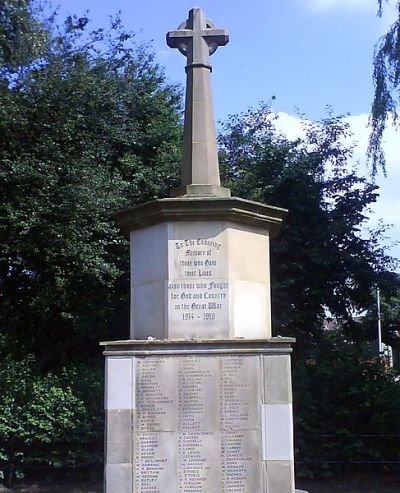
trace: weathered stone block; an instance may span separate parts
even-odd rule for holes
[[[133,431],[133,411],[129,410],[113,410],[106,412],[106,434],[107,462],[110,464],[129,463],[132,461],[133,453],[132,449]]]
[[[267,489],[267,493],[292,493],[295,491],[294,480],[294,466],[293,462],[289,461],[266,461]]]
[[[132,493],[133,489],[132,464],[107,464],[105,468],[105,493]]]
[[[264,395],[265,403],[270,404],[286,404],[292,402],[291,381],[291,376],[290,359],[289,355],[276,355],[276,356],[263,357],[264,377]]]

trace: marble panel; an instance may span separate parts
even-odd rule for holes
[[[269,238],[268,234],[263,234],[250,231],[233,225],[228,230],[229,258],[228,256],[229,274],[229,278],[237,280],[250,281],[258,283],[268,283],[270,278],[269,267]]]
[[[131,276],[133,285],[137,285],[165,280],[168,275],[168,253],[167,249],[168,229],[168,223],[164,223],[131,232]]]
[[[229,432],[227,430],[222,436],[222,469],[221,473],[222,479],[222,492],[226,492],[245,493],[249,492],[254,493],[264,493],[263,489],[262,467],[259,432],[258,430],[238,430]]]
[[[279,404],[266,404],[262,406],[263,422],[262,430],[263,452],[263,460],[294,460],[293,435],[293,429],[292,404],[283,405]]]
[[[267,284],[236,280],[230,282],[230,307],[232,320],[231,323],[231,337],[256,338],[265,338],[270,337],[271,331],[271,323],[270,319],[271,315],[270,306],[270,288]]]
[[[229,335],[229,282],[222,279],[193,279],[191,280],[184,280],[170,281],[166,287],[167,295],[169,337],[174,338],[196,337],[201,338],[227,338]]]
[[[197,221],[195,222],[182,222],[170,223],[170,233],[168,242],[169,258],[169,269],[168,278],[170,281],[179,280],[206,280],[220,278],[228,279],[228,257],[226,223],[222,222],[211,222]]]
[[[234,430],[259,429],[261,425],[260,404],[261,400],[260,387],[260,357],[232,356],[234,355],[221,358],[219,363],[220,367],[220,395],[221,417],[221,429],[228,430]]]
[[[177,465],[176,448],[176,433],[172,432],[138,432],[135,437],[134,474],[134,493],[176,493],[178,490]]]
[[[177,450],[178,464],[178,492],[186,493],[187,492],[200,493],[204,492],[211,493],[221,493],[221,456],[220,433],[213,431],[193,431],[191,432],[182,432],[178,434]]]
[[[179,359],[179,366],[177,378],[178,384],[178,405],[177,410],[179,431],[194,432],[203,432],[208,433],[218,431],[220,424],[220,404],[218,399],[220,383],[220,363],[217,358],[212,358],[201,356],[190,356]]]
[[[153,357],[151,358],[137,358],[136,363],[136,422],[135,427],[138,432],[163,431],[178,431],[178,381],[176,377],[178,371],[179,361],[173,357]]]
[[[165,282],[153,282],[155,283],[143,284],[134,287],[132,291],[133,301],[133,324],[131,327],[131,337],[138,339],[146,339],[150,336],[160,339],[165,337],[165,323],[164,290]]]
[[[132,358],[110,357],[106,361],[106,387],[105,406],[107,410],[118,409],[134,409],[135,402],[134,401],[135,390],[134,367]]]

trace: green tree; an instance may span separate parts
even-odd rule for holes
[[[31,468],[45,466],[57,469],[101,465],[103,452],[102,443],[104,424],[99,411],[102,406],[102,376],[97,372],[89,372],[80,365],[72,365],[67,369],[63,369],[58,375],[51,372],[38,372],[33,355],[28,355],[17,361],[8,353],[0,350],[1,360],[0,371],[0,474],[10,488],[15,477],[20,477]],[[2,347],[7,347],[5,339],[1,337]]]
[[[382,143],[383,133],[386,127],[387,122],[390,118],[396,125],[398,122],[400,99],[400,2],[397,2],[398,17],[392,25],[389,30],[379,41],[376,48],[373,65],[374,69],[373,74],[373,79],[375,88],[373,101],[370,118],[371,132],[369,141],[368,154],[372,162],[372,168],[373,174],[376,174],[378,166],[381,166],[385,173],[385,159],[382,147]],[[378,15],[382,16],[383,4],[383,0],[378,0]]]
[[[129,332],[129,242],[122,237],[111,216],[113,211],[166,195],[177,182],[181,136],[181,97],[177,88],[168,84],[149,47],[137,44],[133,35],[125,31],[117,17],[108,30],[88,31],[88,18],[68,17],[62,27],[48,21],[39,25],[31,2],[9,2],[2,12],[2,57],[0,71],[0,276],[0,458],[8,471],[22,470],[37,463],[62,468],[102,462],[102,361],[98,344],[101,339],[126,337]],[[7,51],[12,42],[28,41],[24,49]],[[46,41],[36,47],[31,41],[36,36]],[[26,37],[28,25],[33,38]]]
[[[380,279],[378,284],[380,292],[381,329],[383,342],[393,347],[398,351],[400,350],[400,275],[396,273],[385,273]],[[368,307],[366,312],[360,321],[360,328],[364,331],[364,338],[372,341],[377,339],[377,322],[378,318],[377,295],[377,289],[374,287],[372,304]]]
[[[2,73],[6,70],[13,71],[24,65],[28,64],[38,57],[46,50],[49,39],[49,33],[46,27],[46,21],[42,19],[41,11],[32,0],[1,0],[0,5],[0,65]]]
[[[392,467],[391,463],[399,460],[398,436],[400,432],[400,423],[398,418],[400,411],[400,385],[393,373],[386,368],[379,359],[371,357],[365,346],[353,343],[345,338],[341,332],[325,332],[317,342],[310,346],[307,359],[302,360],[296,359],[293,371],[294,378],[295,432],[297,457],[301,462],[298,473],[315,476],[325,476],[340,471],[354,472],[355,462],[365,463],[358,466],[358,472],[370,472],[372,467],[376,470],[384,465],[380,462],[389,461],[385,466],[386,471]]]
[[[392,346],[400,352],[400,276],[396,275],[396,288],[383,294],[381,298],[381,313],[383,337],[384,342]]]
[[[40,367],[47,368],[61,365],[84,352],[87,357],[99,353],[98,341],[104,338],[126,337],[128,333],[129,254],[127,242],[121,235],[110,216],[112,211],[165,195],[178,173],[181,128],[180,121],[180,95],[176,88],[167,83],[150,50],[145,46],[135,44],[134,37],[123,29],[119,20],[114,20],[109,30],[88,31],[88,18],[68,17],[63,28],[52,29],[46,51],[15,74],[3,72],[0,88],[0,321],[1,331],[12,336],[15,352],[33,352]]]
[[[341,144],[349,132],[348,126],[339,118],[329,117],[318,124],[304,123],[305,138],[292,142],[277,132],[274,127],[272,114],[267,107],[231,117],[223,127],[220,137],[221,159],[225,181],[235,195],[290,209],[280,235],[271,245],[271,261],[272,311],[275,334],[298,336],[300,344],[320,333],[327,309],[344,322],[348,332],[355,328],[351,316],[371,303],[371,288],[378,278],[378,274],[390,266],[390,260],[379,245],[381,230],[361,233],[368,214],[368,206],[378,198],[377,187],[347,168],[352,149]]]
[[[395,438],[366,438],[369,434],[394,435],[399,432],[400,388],[394,377],[378,359],[373,359],[366,348],[367,329],[353,320],[354,314],[369,307],[374,300],[373,288],[377,283],[389,289],[393,278],[387,271],[392,262],[379,245],[381,230],[369,232],[364,229],[369,207],[378,197],[377,187],[355,173],[348,164],[353,150],[342,144],[350,131],[342,119],[330,116],[318,124],[304,123],[304,138],[291,142],[274,128],[274,114],[265,106],[231,118],[223,125],[220,137],[220,156],[225,184],[231,188],[234,195],[290,209],[278,238],[271,242],[271,277],[273,334],[296,336],[293,358],[293,380],[296,454],[302,463],[298,472],[307,475],[326,475],[338,470],[345,471],[345,461],[363,461],[398,460],[398,446]],[[340,321],[344,330],[332,333],[323,330],[327,310]],[[342,463],[335,466],[331,462]]]

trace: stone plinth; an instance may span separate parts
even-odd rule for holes
[[[178,199],[160,200],[118,213],[116,217],[121,228],[131,239],[131,338],[146,339],[150,336],[159,339],[194,338],[267,338],[271,336],[269,240],[277,235],[285,210],[236,198]]]
[[[272,338],[267,340],[147,341],[104,342],[106,361],[106,446],[105,493],[147,493],[151,492],[176,493],[202,492],[213,493],[294,493],[294,474],[290,356],[293,339]]]

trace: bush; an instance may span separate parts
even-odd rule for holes
[[[36,372],[34,358],[30,355],[19,361],[14,360],[9,354],[1,360],[0,373],[0,470],[6,483],[10,486],[14,477],[22,477],[26,470],[39,467],[56,470],[81,467],[102,463],[102,448],[103,420],[101,415],[102,377],[99,371],[77,367],[64,368],[59,374],[49,372],[43,375]]]
[[[347,341],[342,333],[324,333],[316,344],[305,354],[294,359],[294,389],[296,449],[299,462],[299,472],[308,475],[329,475],[333,473],[354,469],[354,464],[359,463],[361,467],[393,467],[388,462],[400,460],[399,444],[400,436],[400,384],[394,373],[378,358],[371,358],[365,346]]]

